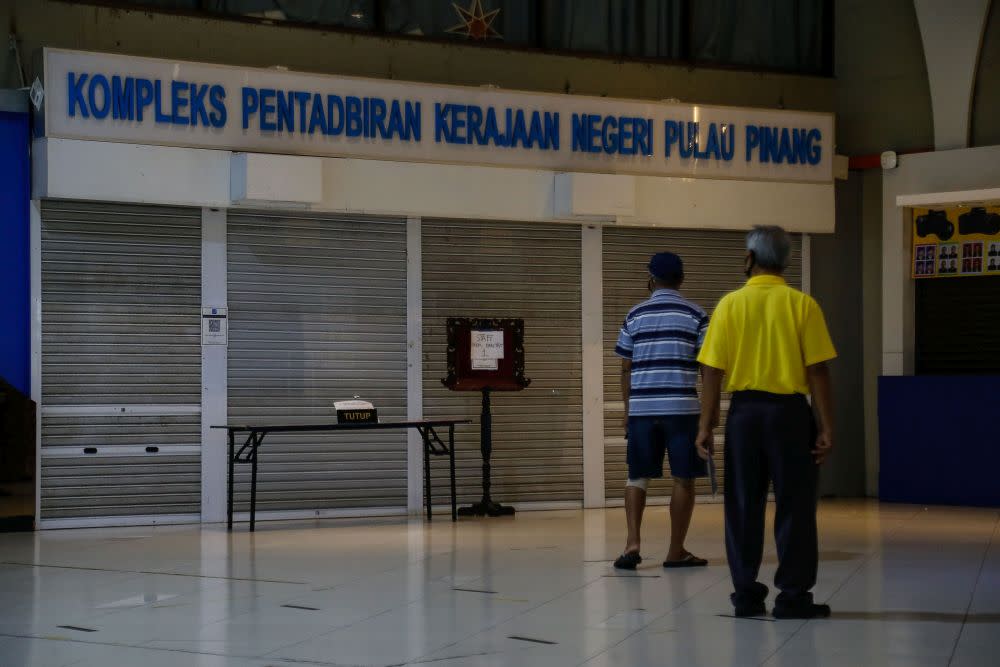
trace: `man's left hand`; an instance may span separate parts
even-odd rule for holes
[[[815,464],[822,465],[826,460],[832,451],[833,447],[833,435],[826,431],[821,431],[818,436],[816,442],[815,447],[812,452],[814,456]]]
[[[700,429],[696,441],[697,454],[704,460],[708,461],[710,458],[714,443],[714,435],[712,429]]]

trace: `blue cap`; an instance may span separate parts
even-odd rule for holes
[[[649,263],[649,272],[653,277],[665,282],[673,282],[682,279],[684,274],[683,263],[680,257],[674,253],[666,252],[663,252],[653,255]]]

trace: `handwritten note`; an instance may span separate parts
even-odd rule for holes
[[[499,359],[504,358],[504,344],[503,331],[481,330],[472,330],[471,335],[471,365],[473,370],[498,370]]]

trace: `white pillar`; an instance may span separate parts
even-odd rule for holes
[[[910,209],[899,208],[895,200],[899,182],[905,181],[904,167],[883,172],[883,256],[882,263],[883,279],[882,316],[883,350],[882,374],[890,376],[913,374],[914,368],[914,340],[915,336],[914,287],[909,268],[909,258],[911,253],[912,213]]]
[[[605,507],[604,441],[603,296],[602,249],[602,228],[597,225],[585,225],[581,232],[582,284],[582,367],[583,425],[584,508]]]
[[[423,419],[422,306],[422,253],[421,220],[418,216],[407,219],[407,419],[413,421]],[[407,484],[407,508],[409,514],[416,515],[421,513],[423,501],[423,443],[420,435],[415,429],[408,429]]]
[[[209,427],[228,423],[228,345],[203,344],[201,349],[202,365],[202,394],[201,413],[202,417],[201,460],[201,522],[206,523],[217,523],[226,520],[227,459],[228,455],[226,431]],[[228,308],[227,295],[227,221],[225,209],[203,208],[202,213],[202,308]]]

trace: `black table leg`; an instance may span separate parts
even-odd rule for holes
[[[456,483],[455,460],[455,439],[454,434],[456,426],[452,425],[449,428],[449,442],[450,484],[451,501],[452,511],[452,518],[453,522],[457,522],[457,504]]]
[[[232,429],[228,429],[228,472],[227,495],[227,530],[232,532],[233,526],[234,502],[234,476],[235,454],[235,434]]]
[[[250,503],[250,532],[255,532],[255,520],[256,498],[257,483],[258,461],[258,454],[260,442],[263,436],[261,432],[254,440],[251,451],[252,461],[251,496]]]
[[[424,465],[424,474],[425,496],[427,519],[432,521],[432,495],[431,480],[430,457],[430,443],[428,433],[422,429],[421,432],[424,445],[423,449]]]
[[[256,522],[256,504],[259,458],[259,450],[263,440],[272,427],[266,426],[252,428],[227,428],[228,433],[227,528],[232,531],[235,512],[235,463],[251,463],[251,476],[249,530],[254,533]],[[458,511],[457,503],[455,449],[455,423],[443,421],[437,425],[449,427],[449,438],[447,446],[437,434],[431,422],[372,425],[372,428],[415,428],[421,435],[423,442],[424,474],[424,491],[428,522],[433,518],[433,501],[430,457],[448,454],[449,458],[450,491],[453,521],[457,521]],[[487,447],[484,458],[484,498],[489,499],[489,456]],[[235,440],[237,432],[248,432],[246,440],[237,451]],[[484,396],[485,430],[489,433],[488,396]],[[321,426],[316,428],[294,429],[323,431],[342,430],[335,427]],[[294,430],[281,427],[273,427],[281,432]],[[357,430],[365,430],[359,424]],[[489,443],[488,437],[483,441]]]

